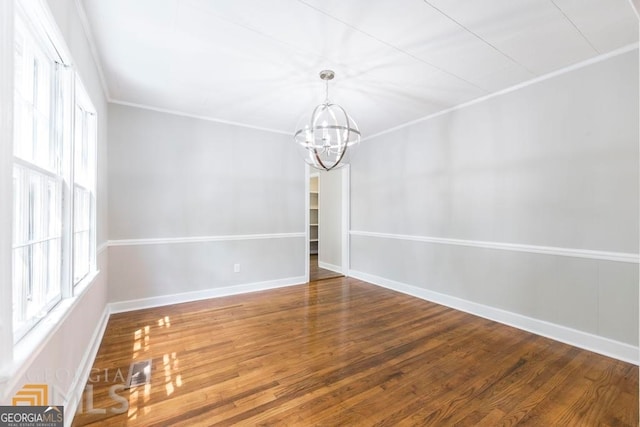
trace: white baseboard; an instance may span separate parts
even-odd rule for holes
[[[318,266],[323,269],[329,270],[343,275],[343,271],[342,267],[320,261],[318,261]]]
[[[485,318],[558,341],[637,365],[640,363],[639,348],[631,345],[596,335],[500,309],[410,285],[358,271],[350,270],[349,276],[386,288]]]
[[[85,352],[81,361],[80,366],[74,379],[64,403],[65,413],[65,426],[70,427],[82,398],[85,386],[89,378],[90,374],[107,326],[110,313],[107,305],[102,314],[99,324],[91,338],[90,345]]]
[[[225,287],[167,295],[131,300],[109,303],[110,313],[117,313],[168,305],[233,295],[253,292],[290,286],[306,283],[305,276],[294,277]]]

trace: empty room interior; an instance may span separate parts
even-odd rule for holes
[[[639,2],[635,0],[281,0],[1,0],[0,13],[0,422],[32,405],[65,426],[355,425],[423,425],[638,426],[640,178]]]

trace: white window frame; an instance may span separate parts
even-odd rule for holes
[[[27,55],[14,63],[14,71],[20,68],[25,84],[20,87],[14,85],[14,117],[25,121],[14,121],[14,135],[23,141],[14,139],[14,191],[13,198],[14,212],[13,245],[12,249],[13,317],[14,340],[19,340],[30,330],[62,299],[63,291],[62,271],[64,254],[62,246],[64,227],[62,212],[64,196],[64,139],[60,129],[63,118],[58,112],[63,108],[62,76],[64,63],[52,44],[45,39],[28,13],[19,7],[15,16],[15,40],[17,48],[17,34],[21,35],[21,54]],[[41,84],[46,84],[45,91],[41,90]],[[42,95],[46,103],[41,104]],[[17,72],[14,78],[17,84]],[[43,120],[47,127],[42,127]]]
[[[51,107],[51,116],[50,139],[57,148],[55,163],[51,171],[48,165],[37,165],[18,156],[13,156],[15,149],[11,152],[13,160],[13,169],[17,171],[23,168],[48,179],[55,178],[60,189],[59,203],[61,227],[59,278],[59,292],[56,298],[44,306],[42,312],[23,324],[10,326],[13,322],[13,312],[9,316],[12,321],[8,323],[12,333],[14,345],[34,331],[41,320],[54,313],[51,321],[56,322],[61,319],[59,312],[67,310],[70,304],[58,304],[80,294],[97,275],[96,250],[97,117],[95,109],[74,68],[68,50],[45,2],[41,0],[16,0],[12,17],[17,21],[22,20],[38,46],[56,63],[55,78],[56,92],[51,94],[51,100],[59,100],[55,107]],[[84,268],[81,277],[74,277],[74,238],[75,234],[74,203],[75,190],[81,188],[89,192],[88,221],[83,222],[89,232],[88,268]],[[87,136],[88,152],[88,174],[84,174],[86,179],[82,183],[74,181],[74,156],[75,118],[76,106],[80,106],[85,113],[91,116],[92,126],[89,131],[82,133],[83,138]],[[11,84],[12,94],[16,87],[16,80],[11,72],[12,80]],[[11,53],[15,55],[14,38],[10,37]],[[12,303],[4,306],[13,308]],[[16,34],[17,29],[13,29],[12,34]]]
[[[4,142],[0,144],[0,199],[6,201],[12,200],[13,140],[13,121],[14,63],[15,48],[14,43],[14,0],[0,1],[0,64],[8,64],[0,68],[0,140]],[[11,289],[12,285],[12,203],[1,203],[0,208],[0,384],[7,373],[14,360],[13,354],[12,295]]]

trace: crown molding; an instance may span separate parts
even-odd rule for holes
[[[176,110],[166,109],[143,104],[134,103],[115,99],[111,99],[109,103],[120,105],[137,108],[184,117],[201,120],[214,122],[229,125],[263,131],[291,136],[294,132],[258,126],[245,123],[232,121],[205,116],[188,113]]]

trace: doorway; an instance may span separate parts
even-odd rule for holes
[[[308,281],[323,280],[347,275],[348,269],[348,217],[349,166],[346,165],[340,169],[328,172],[311,169],[307,166],[307,236],[307,248],[308,254],[307,267]]]

